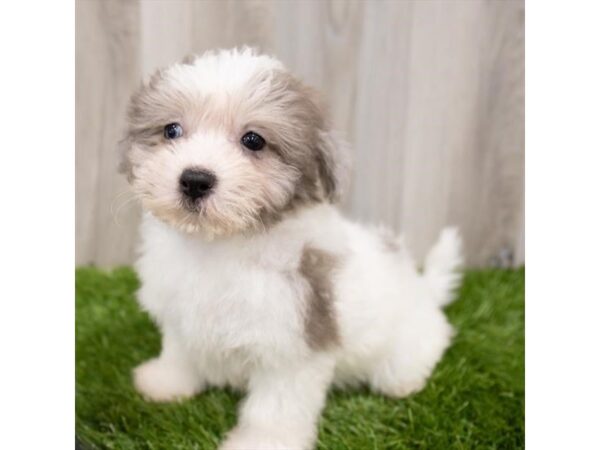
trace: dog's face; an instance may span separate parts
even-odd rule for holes
[[[123,143],[123,169],[126,173],[135,193],[141,200],[144,208],[171,225],[188,232],[201,232],[209,236],[228,235],[260,229],[278,221],[284,214],[307,204],[339,199],[346,171],[345,156],[330,131],[328,121],[313,91],[291,76],[278,61],[266,56],[260,56],[249,50],[234,50],[206,54],[201,57],[157,72],[132,98],[129,110],[129,128]]]

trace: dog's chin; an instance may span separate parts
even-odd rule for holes
[[[164,210],[150,209],[149,212],[154,216],[175,230],[191,236],[198,237],[207,240],[213,240],[217,238],[226,238],[241,234],[246,235],[250,234],[264,228],[261,221],[253,215],[248,215],[244,217],[229,216],[223,211],[219,211],[221,214],[214,214],[208,209],[199,204],[193,207],[189,205],[181,205],[174,209]]]

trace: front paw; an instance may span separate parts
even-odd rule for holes
[[[159,402],[166,402],[180,400],[191,397],[199,392],[200,388],[198,380],[195,374],[186,371],[166,361],[157,358],[148,361],[135,368],[133,372],[134,385],[137,391],[149,400]]]
[[[308,450],[313,447],[304,436],[304,438],[292,431],[286,432],[285,430],[273,429],[269,430],[265,429],[243,429],[236,426],[228,435],[224,442],[220,445],[218,450]]]

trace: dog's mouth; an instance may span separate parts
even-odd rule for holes
[[[184,210],[189,213],[195,213],[201,216],[204,209],[205,211],[204,204],[204,200],[200,198],[196,199],[192,199],[186,196],[182,196],[179,206]]]

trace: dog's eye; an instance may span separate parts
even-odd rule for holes
[[[254,132],[250,131],[242,136],[241,141],[242,145],[250,150],[254,151],[258,151],[262,149],[266,144],[265,140],[261,136]]]
[[[179,123],[173,123],[166,125],[164,128],[164,137],[167,139],[175,139],[181,137],[183,134],[183,129]]]

